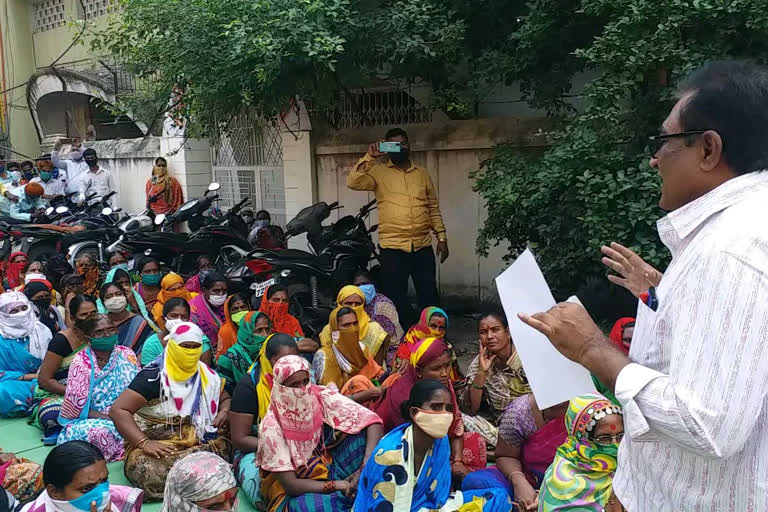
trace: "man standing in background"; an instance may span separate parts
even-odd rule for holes
[[[407,299],[408,281],[412,277],[416,292],[419,309],[440,304],[436,283],[435,255],[432,248],[432,232],[438,239],[437,250],[441,263],[448,258],[449,253],[445,228],[439,207],[437,192],[427,170],[410,162],[409,141],[406,131],[395,127],[386,133],[385,139],[388,144],[381,148],[379,143],[371,143],[366,154],[359,160],[347,177],[347,185],[351,190],[371,191],[375,193],[379,211],[379,236],[381,272],[381,282],[385,293],[393,300],[406,327],[416,322],[417,316]]]

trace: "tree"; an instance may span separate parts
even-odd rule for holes
[[[656,234],[655,221],[663,214],[658,207],[659,174],[648,165],[647,136],[657,132],[673,103],[679,79],[709,59],[734,56],[764,59],[768,48],[768,14],[763,3],[752,0],[588,0],[564,6],[562,1],[539,0],[532,6],[531,14],[499,53],[507,56],[498,67],[507,82],[524,75],[523,89],[531,103],[546,108],[555,127],[549,134],[551,145],[543,154],[529,156],[509,146],[498,147],[496,153],[476,174],[476,189],[487,201],[489,217],[479,236],[478,249],[485,252],[491,244],[507,244],[510,258],[529,245],[535,249],[544,272],[559,298],[574,293],[585,281],[604,275],[598,247],[613,240],[629,244],[653,264],[663,268],[670,257]],[[583,71],[595,75],[585,86],[581,109],[572,108],[563,97],[576,74]],[[587,27],[588,39],[578,29]]]

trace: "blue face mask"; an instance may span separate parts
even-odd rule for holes
[[[373,300],[376,294],[375,285],[371,284],[365,284],[359,286],[360,290],[364,293],[364,296],[366,304],[370,304]]]
[[[129,271],[129,266],[127,262],[123,263],[117,264],[112,267],[112,269],[119,269],[123,270],[127,272]]]
[[[142,283],[148,286],[159,286],[162,279],[162,274],[142,274]]]
[[[105,337],[92,337],[90,342],[92,349],[103,352],[109,352],[113,350],[116,345],[118,341],[118,335],[116,332],[114,335]]]
[[[109,487],[109,482],[105,481],[98,485],[88,492],[73,500],[66,502],[72,509],[79,511],[90,512],[91,508],[91,503],[95,502],[97,511],[103,511],[110,498]]]
[[[50,180],[52,176],[50,172],[46,171],[41,171],[40,173],[40,177],[43,181],[47,182],[50,181]]]

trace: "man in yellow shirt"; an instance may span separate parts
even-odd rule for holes
[[[399,143],[399,151],[381,152],[378,143],[369,144],[368,152],[357,162],[347,178],[347,185],[351,190],[371,191],[375,193],[379,211],[379,229],[380,261],[382,268],[381,280],[385,294],[392,299],[406,328],[418,319],[407,299],[408,281],[412,277],[419,307],[439,306],[435,272],[435,255],[432,248],[432,232],[437,236],[437,250],[441,263],[445,261],[449,254],[445,228],[440,211],[437,194],[433,183],[426,169],[413,164],[410,160],[408,134],[400,128],[392,128],[386,134],[385,141]]]

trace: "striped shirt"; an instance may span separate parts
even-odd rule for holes
[[[617,377],[616,395],[623,405],[626,436],[619,449],[619,466],[613,483],[616,495],[629,512],[694,511],[768,511],[768,309],[768,172],[756,172],[734,178],[658,221],[658,234],[673,256],[657,291],[659,304],[656,312],[640,303],[630,353],[633,363],[624,368]]]

